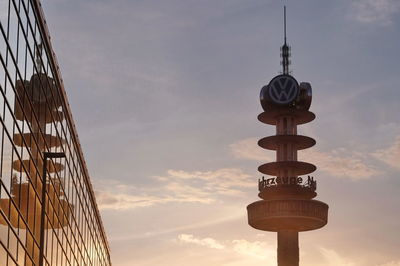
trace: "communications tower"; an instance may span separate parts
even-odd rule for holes
[[[314,200],[316,196],[316,182],[310,174],[316,170],[316,166],[310,163],[297,160],[298,151],[315,146],[315,139],[297,134],[297,126],[310,122],[315,119],[315,114],[309,111],[312,97],[312,91],[310,83],[306,82],[299,83],[289,72],[290,59],[290,49],[286,41],[286,7],[284,7],[284,43],[281,50],[283,73],[273,78],[269,83],[261,89],[260,100],[264,112],[257,117],[260,122],[276,127],[276,135],[263,138],[258,141],[258,145],[265,149],[276,151],[276,161],[263,164],[257,169],[262,173],[271,177],[263,177],[259,182],[259,197],[262,199],[247,206],[249,225],[259,230],[277,232],[278,236],[278,266],[299,266],[299,251],[298,236],[300,232],[318,229],[327,224],[328,214],[328,205],[320,201]]]

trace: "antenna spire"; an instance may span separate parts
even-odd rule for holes
[[[286,6],[284,6],[284,44],[286,44]]]
[[[289,59],[290,57],[290,48],[287,44],[286,29],[286,6],[284,6],[284,43],[282,47],[281,48],[281,55],[282,59],[281,63],[283,67],[283,73],[284,75],[288,75],[289,73],[289,67],[290,63],[291,63]]]

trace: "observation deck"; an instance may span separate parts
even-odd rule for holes
[[[307,176],[306,180],[300,176],[310,174],[316,170],[316,166],[310,163],[297,160],[297,152],[314,146],[316,143],[314,139],[307,136],[297,135],[297,125],[304,124],[315,120],[315,114],[307,110],[303,110],[294,108],[273,108],[262,113],[258,116],[258,120],[266,124],[272,125],[276,126],[276,135],[262,138],[258,141],[258,145],[265,149],[276,151],[276,161],[263,164],[258,168],[259,172],[273,177],[266,178],[263,176],[259,183],[259,196],[262,200],[253,203],[248,206],[248,220],[250,225],[255,228],[260,230],[277,232],[286,230],[297,231],[296,232],[314,230],[322,227],[327,223],[328,205],[322,202],[311,199],[317,196],[316,189],[317,185],[313,177]]]
[[[314,200],[288,199],[279,199],[275,200],[259,200],[247,206],[248,212],[249,224],[254,228],[265,231],[271,231],[276,232],[288,230],[298,232],[318,229],[327,224],[328,205],[320,201]]]

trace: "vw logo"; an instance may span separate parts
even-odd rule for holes
[[[299,86],[297,82],[292,76],[286,75],[279,75],[272,79],[268,87],[269,88],[268,93],[270,98],[274,103],[282,105],[290,103],[294,101],[298,95],[299,91]]]

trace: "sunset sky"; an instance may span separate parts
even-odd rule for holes
[[[301,159],[317,165],[318,199],[330,204],[328,225],[320,230],[300,234],[300,265],[316,266],[400,266],[400,82],[399,59],[400,35],[400,2],[396,0],[279,1],[271,0],[43,0],[42,3],[87,163],[110,245],[113,266],[204,266],[276,266],[276,234],[256,230],[247,225],[246,206],[257,200],[258,165],[274,160],[274,153],[263,150],[256,145],[258,139],[275,133],[274,128],[257,121],[256,117],[262,111],[258,97],[260,88],[281,71],[279,49],[283,42],[282,23],[283,2],[288,6],[288,41],[292,48],[292,74],[297,80],[310,82],[314,90],[311,110],[318,116],[314,122],[299,127],[299,133],[316,138],[317,146],[298,153]]]

